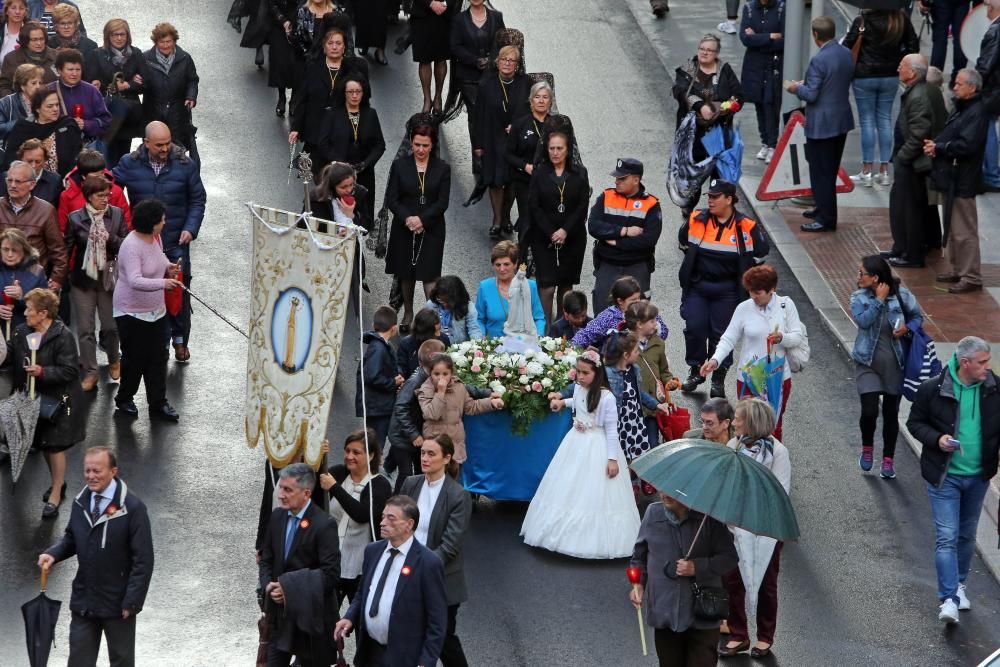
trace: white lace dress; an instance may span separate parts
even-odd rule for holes
[[[640,519],[632,491],[626,462],[618,439],[616,402],[612,394],[604,389],[596,412],[591,413],[586,410],[586,390],[576,386],[572,400],[575,414],[574,427],[567,433],[551,462],[529,506],[521,531],[526,544],[580,558],[602,559],[631,556],[640,525]],[[618,461],[619,475],[609,479],[606,472],[607,464],[610,459]]]

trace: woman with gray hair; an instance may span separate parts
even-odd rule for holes
[[[770,654],[776,628],[778,595],[777,582],[782,543],[769,537],[755,535],[739,528],[732,528],[741,565],[723,577],[730,601],[727,623],[731,640],[718,650],[722,657],[734,656],[749,649],[753,658],[764,658]],[[748,456],[770,469],[786,491],[790,492],[791,467],[787,448],[772,435],[775,427],[775,412],[769,404],[758,398],[741,399],[736,405],[733,425],[736,436],[728,443],[729,447],[744,455]],[[751,649],[747,621],[747,598],[752,610],[756,609],[757,642]]]
[[[538,145],[546,121],[551,113],[555,112],[555,98],[552,84],[546,80],[540,80],[531,86],[528,98],[530,113],[514,120],[507,136],[505,158],[510,170],[510,180],[518,210],[517,231],[517,241],[519,246],[527,248],[525,244],[531,225],[528,196],[532,175],[537,164]]]

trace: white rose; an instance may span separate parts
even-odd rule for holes
[[[553,383],[551,379],[546,377],[541,380],[541,383],[543,387],[547,389],[551,387]]]
[[[498,380],[493,380],[495,381],[489,383],[489,388],[493,391],[501,394],[505,392],[505,388],[503,384]]]
[[[463,352],[467,352],[472,349],[473,343],[469,341],[466,341],[459,344],[458,349]]]
[[[520,384],[524,385],[528,385],[531,381],[527,375],[523,375],[525,376],[520,376],[519,380]]]
[[[535,361],[532,361],[527,364],[526,368],[529,375],[535,376],[543,373],[544,371],[543,365]]]
[[[469,361],[465,356],[460,353],[452,353],[451,357],[457,367],[465,367],[469,365]]]

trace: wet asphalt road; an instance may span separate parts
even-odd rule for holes
[[[856,464],[858,410],[851,365],[812,311],[786,265],[776,254],[770,258],[781,274],[780,292],[795,299],[812,335],[813,363],[796,381],[784,429],[793,464],[793,498],[803,531],[802,539],[784,549],[775,666],[974,664],[1000,644],[1000,588],[976,558],[968,589],[976,607],[949,631],[937,624],[932,530],[926,493],[914,455],[900,443],[894,483],[859,474]],[[246,340],[203,308],[195,308],[191,364],[170,363],[168,393],[183,417],[178,426],[119,422],[111,417],[113,388],[103,383],[89,406],[89,444],[113,443],[118,449],[122,477],[150,506],[157,566],[138,628],[139,665],[249,665],[256,651],[253,544],[262,478],[262,453],[247,448],[242,427]],[[694,41],[717,21],[722,8],[675,1],[669,20],[653,25],[644,17],[644,1],[553,0],[531,3],[496,1],[508,24],[526,31],[528,70],[554,72],[560,110],[572,116],[595,189],[607,186],[605,174],[615,158],[631,154],[646,162],[649,190],[661,195],[675,109],[666,74],[654,48],[675,64],[694,52]],[[127,4],[136,42],[146,49],[148,28],[165,17],[179,26],[182,46],[194,54],[203,81],[196,119],[210,207],[194,249],[194,291],[239,323],[245,324],[249,284],[248,200],[298,210],[301,190],[286,184],[288,152],[283,121],[274,117],[274,95],[224,19],[229,1]],[[472,665],[653,665],[656,658],[640,656],[634,611],[628,604],[624,561],[591,563],[526,548],[517,537],[525,505],[480,502],[467,542],[467,574],[472,595],[459,616],[459,632]],[[48,483],[43,461],[34,455],[14,493],[6,470],[0,470],[0,665],[27,665],[18,606],[37,592],[36,554],[59,537],[69,510],[53,523],[40,523],[40,495]],[[444,155],[453,165],[453,189],[445,267],[473,286],[488,273],[488,204],[465,210],[460,205],[472,188],[464,119],[444,128]],[[390,68],[373,68],[374,99],[390,149],[378,168],[382,185],[405,118],[420,106],[419,88],[409,56],[391,56]],[[676,270],[680,257],[671,240],[679,217],[668,203],[653,293],[672,330],[667,352],[680,373],[683,355]],[[357,327],[348,327],[329,432],[334,444],[356,425],[353,406]],[[89,0],[83,15],[94,33],[121,5],[106,0]],[[50,578],[50,595],[67,603],[75,563],[66,562]],[[68,610],[63,607],[52,664],[62,664],[67,652]],[[70,495],[80,491],[81,446],[70,452]],[[374,271],[372,301],[385,301],[388,283]],[[653,40],[642,35],[631,10],[636,11]],[[751,665],[747,656],[730,661],[735,665]],[[593,281],[587,275],[581,288],[589,293]]]

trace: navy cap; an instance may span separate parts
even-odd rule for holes
[[[644,170],[642,162],[633,158],[620,158],[617,161],[615,170],[610,175],[617,178],[618,177],[633,175],[642,176]]]
[[[736,187],[732,182],[717,178],[710,181],[708,192],[709,195],[718,195],[718,194],[736,197]]]

